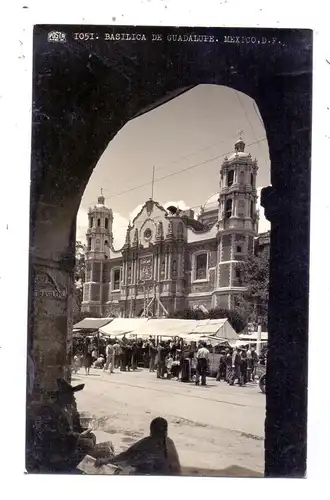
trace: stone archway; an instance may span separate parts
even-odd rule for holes
[[[72,328],[71,311],[75,249],[75,219],[82,195],[95,165],[109,142],[128,120],[173,97],[176,93],[202,83],[225,85],[246,93],[256,101],[265,125],[271,161],[271,188],[264,190],[261,198],[268,219],[272,222],[270,276],[268,388],[265,432],[265,471],[268,476],[301,476],[305,473],[306,451],[307,355],[308,339],[308,276],[311,120],[311,33],[307,31],[263,30],[263,35],[281,40],[272,46],[271,53],[263,47],[231,44],[212,46],[205,43],[186,44],[167,43],[164,51],[154,44],[119,42],[111,46],[75,41],[65,44],[47,44],[48,25],[35,28],[35,49],[31,189],[31,228],[29,322],[29,348],[33,349],[37,365],[36,394],[40,395],[52,388],[57,376],[63,375],[70,339],[66,334]],[[217,37],[236,34],[234,30],[203,29],[204,33]],[[152,28],[125,28],[126,33],[140,31],[151,35]],[[239,30],[239,35],[262,36],[258,30]],[[158,28],[158,32],[165,36],[176,29]]]

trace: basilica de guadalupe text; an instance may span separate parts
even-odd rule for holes
[[[112,209],[105,207],[105,199],[101,194],[96,205],[89,209],[87,237],[86,272],[83,294],[82,311],[94,316],[136,317],[141,316],[166,317],[179,310],[198,308],[209,309],[217,307],[233,309],[244,289],[241,284],[238,263],[253,253],[258,236],[257,192],[256,185],[258,164],[245,149],[245,142],[240,138],[235,144],[235,151],[221,164],[219,191],[208,199],[201,208],[200,214],[196,217],[192,210],[183,211],[176,207],[163,207],[153,199],[146,201],[139,213],[127,228],[125,243],[120,250],[114,250],[112,229],[113,219]]]

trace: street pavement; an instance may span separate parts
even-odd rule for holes
[[[118,454],[136,441],[149,434],[149,425],[152,419],[158,416],[166,418],[169,424],[169,435],[175,442],[185,474],[207,475],[259,476],[264,472],[264,441],[265,395],[261,393],[256,384],[249,384],[245,387],[229,386],[223,382],[217,382],[212,378],[208,378],[206,387],[182,383],[175,380],[161,380],[156,378],[156,374],[142,369],[135,372],[121,372],[117,369],[113,375],[93,368],[88,377],[82,368],[78,374],[73,375],[73,384],[85,382],[84,390],[76,394],[77,404],[82,417],[93,427],[98,441],[112,441]]]

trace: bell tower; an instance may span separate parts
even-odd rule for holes
[[[217,230],[218,246],[217,287],[215,302],[218,307],[233,308],[237,303],[238,297],[245,289],[241,286],[240,273],[237,264],[253,253],[254,247],[254,239],[258,234],[257,194],[256,183],[258,167],[257,160],[252,160],[251,153],[246,153],[244,140],[240,137],[234,145],[234,153],[225,158],[220,170],[219,212]]]
[[[100,316],[102,313],[102,295],[103,269],[105,261],[109,258],[113,240],[112,226],[113,222],[113,211],[105,206],[105,199],[103,195],[103,191],[101,188],[101,195],[98,197],[97,204],[89,208],[88,215],[88,227],[86,235],[87,243],[85,279],[83,294],[82,311],[91,313],[91,315]]]

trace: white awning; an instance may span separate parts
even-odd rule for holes
[[[152,336],[153,337],[179,337],[183,338],[190,335],[194,335],[199,339],[203,336],[215,336],[222,340],[235,340],[239,338],[227,319],[201,320],[170,319],[150,319],[138,323],[138,328],[130,330],[130,333],[135,335],[139,338]],[[108,331],[113,327],[114,321],[112,324],[106,327]]]
[[[248,342],[254,343],[259,340],[258,337],[258,333],[256,332],[254,332],[250,334],[243,334],[239,335],[240,340]],[[261,332],[261,336],[260,340],[263,341],[267,341],[268,339],[268,332]]]
[[[238,335],[233,328],[227,318],[221,319],[210,319],[197,321],[196,327],[193,332],[195,334],[214,335],[222,339],[231,340],[239,339]]]
[[[103,327],[108,324],[112,321],[112,318],[85,318],[79,322],[74,325],[74,330],[78,329],[81,330],[81,329],[88,330],[97,330]]]
[[[140,325],[140,327],[133,332],[139,337],[159,336],[170,337],[179,337],[184,334],[188,334],[192,333],[196,325],[196,320],[167,319],[150,319],[145,323]]]
[[[146,318],[115,318],[112,322],[100,328],[100,332],[105,335],[110,336],[118,336],[134,332],[136,330],[143,324],[147,323],[148,319]]]

